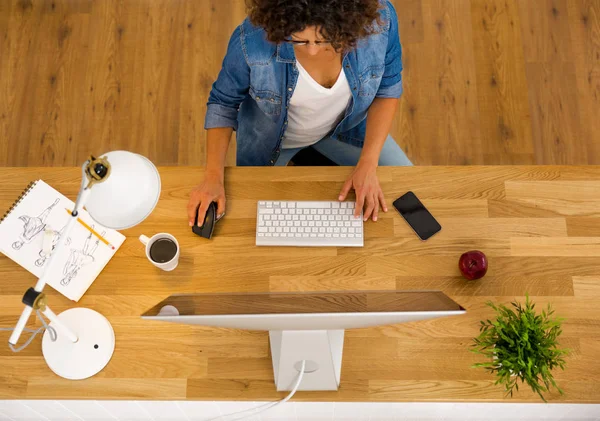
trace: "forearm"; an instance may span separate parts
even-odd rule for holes
[[[365,140],[360,159],[360,161],[371,163],[377,165],[381,151],[389,133],[398,103],[398,99],[394,98],[375,98],[368,111]]]
[[[207,147],[206,168],[206,172],[217,176],[222,179],[224,176],[224,170],[226,157],[233,129],[230,127],[225,127],[223,128],[212,128],[207,130]]]

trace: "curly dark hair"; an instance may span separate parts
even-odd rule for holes
[[[321,35],[328,40],[336,51],[346,51],[352,49],[356,44],[358,40],[376,31],[377,27],[373,22],[381,23],[379,15],[380,0],[245,0],[249,17],[252,23],[265,29],[269,41],[276,43],[281,43],[293,33],[302,31],[309,26],[315,26],[320,28]]]

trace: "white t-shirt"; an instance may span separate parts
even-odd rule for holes
[[[288,122],[282,143],[282,149],[289,149],[309,146],[316,143],[331,131],[342,119],[349,102],[352,97],[350,88],[343,69],[341,71],[335,84],[329,89],[324,87],[315,81],[299,62],[296,62],[299,73],[297,84],[288,106]]]

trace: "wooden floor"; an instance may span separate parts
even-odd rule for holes
[[[122,148],[141,152],[159,164],[203,165],[205,152],[203,122],[208,92],[216,76],[231,32],[245,18],[243,0],[0,0],[0,166],[76,165],[89,154]],[[600,0],[395,0],[401,26],[405,71],[405,92],[392,133],[416,164],[600,164]]]

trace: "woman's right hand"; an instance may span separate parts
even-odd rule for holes
[[[226,200],[224,186],[223,176],[215,174],[207,173],[205,176],[204,181],[192,190],[187,208],[188,212],[189,226],[193,226],[196,220],[196,213],[198,216],[198,225],[202,226],[206,213],[211,202],[217,202],[217,219],[220,219],[225,213]]]

